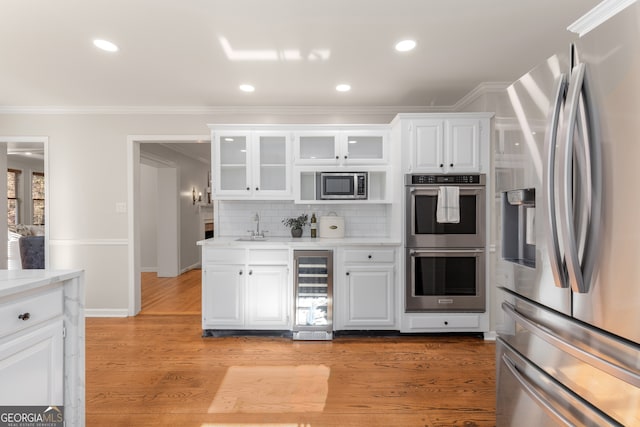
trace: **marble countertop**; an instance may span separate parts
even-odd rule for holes
[[[249,247],[253,248],[260,247],[296,247],[331,247],[354,246],[399,246],[403,243],[398,239],[379,237],[350,237],[337,239],[317,238],[303,237],[299,238],[285,237],[268,237],[263,240],[257,240],[253,241],[247,240],[243,240],[239,241],[238,239],[245,236],[235,236],[223,237],[225,236],[203,240],[196,243],[201,246],[222,247]]]
[[[73,278],[81,274],[80,270],[0,270],[0,297],[3,297],[35,289]]]

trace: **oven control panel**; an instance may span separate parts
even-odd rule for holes
[[[484,175],[477,174],[465,175],[416,175],[407,175],[407,177],[406,184],[411,185],[427,185],[431,184],[435,185],[442,184],[481,184],[484,180]]]

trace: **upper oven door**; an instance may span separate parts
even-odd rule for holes
[[[406,243],[407,247],[420,248],[448,247],[469,248],[485,248],[485,186],[464,186],[459,189],[460,223],[439,223],[436,217],[439,186],[433,186],[406,186],[406,193]]]

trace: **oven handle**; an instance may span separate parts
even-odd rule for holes
[[[427,192],[432,193],[438,191],[439,187],[444,186],[444,187],[451,186],[455,186],[450,184],[444,185],[429,184],[431,185],[412,186],[408,186],[412,194],[418,192]],[[466,190],[479,191],[486,191],[486,186],[466,185],[459,185],[460,193]]]
[[[415,256],[421,254],[439,254],[462,253],[466,253],[481,254],[485,252],[485,250],[481,248],[476,249],[448,249],[444,250],[440,249],[410,249],[410,256]]]

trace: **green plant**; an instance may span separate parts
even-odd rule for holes
[[[299,228],[300,229],[306,225],[308,220],[308,215],[306,214],[302,214],[296,218],[286,218],[282,220],[282,223],[286,226],[291,227],[289,228],[295,229]]]

